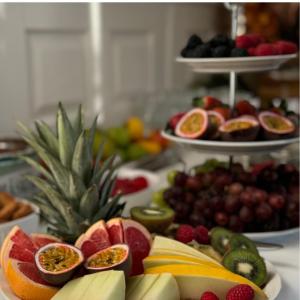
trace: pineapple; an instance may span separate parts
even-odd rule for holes
[[[106,220],[121,214],[125,204],[120,204],[120,195],[110,197],[116,178],[115,155],[100,164],[103,151],[103,145],[99,149],[94,165],[93,161],[93,142],[96,129],[97,116],[89,130],[84,130],[82,119],[82,110],[80,105],[74,121],[71,123],[62,104],[59,103],[57,115],[56,133],[43,121],[35,121],[36,133],[20,123],[18,124],[20,132],[25,141],[33,148],[38,156],[45,163],[42,164],[30,157],[25,156],[21,157],[24,160],[39,172],[43,176],[26,176],[41,192],[34,196],[32,200],[40,209],[41,214],[48,224],[48,232],[57,236],[68,242],[73,242],[91,225],[100,219]]]

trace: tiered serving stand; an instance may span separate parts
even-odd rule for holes
[[[185,64],[192,69],[193,72],[202,73],[228,73],[230,77],[229,94],[229,104],[231,108],[234,107],[236,95],[236,78],[238,73],[244,73],[265,71],[278,69],[282,64],[291,59],[297,57],[297,54],[291,54],[289,55],[280,55],[255,57],[221,58],[189,58],[177,57],[175,61]],[[268,153],[280,150],[288,145],[299,142],[299,137],[295,138],[285,139],[273,141],[230,142],[201,140],[195,140],[187,139],[175,136],[164,131],[162,131],[162,136],[167,139],[191,150],[206,152],[217,154],[223,154],[228,155],[231,157],[230,161],[232,161],[232,155],[244,155],[264,153]],[[239,5],[235,4],[226,4],[226,6],[231,12],[231,37],[235,39],[237,31]]]

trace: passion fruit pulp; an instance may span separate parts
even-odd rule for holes
[[[97,252],[88,258],[83,266],[91,273],[110,270],[119,270],[124,271],[125,275],[127,276],[130,274],[132,261],[131,260],[131,255],[130,250],[127,244],[117,244],[101,250]]]
[[[208,139],[218,139],[220,136],[219,127],[225,123],[225,119],[224,118],[219,112],[215,111],[208,111],[208,117],[209,123],[207,133],[206,135]]]
[[[290,120],[289,119],[275,113],[267,111],[259,113],[259,121],[263,129],[263,134],[265,139],[270,140],[289,138],[295,135],[296,133],[296,128],[294,123]]]
[[[35,255],[35,259],[36,265],[43,279],[52,285],[62,285],[66,282],[71,278],[75,271],[82,263],[84,261],[84,257],[81,251],[77,248],[73,246],[67,244],[61,243],[51,243],[39,249]]]
[[[208,125],[208,116],[206,111],[200,108],[195,108],[190,111],[184,115],[178,123],[175,129],[175,134],[180,137],[186,138],[193,139],[199,138],[204,135],[207,129]]]
[[[251,118],[243,116],[244,117],[235,118],[227,121],[222,125],[219,128],[222,140],[227,141],[251,141],[255,140],[258,134],[259,130],[259,124],[257,120],[255,118],[251,117]]]

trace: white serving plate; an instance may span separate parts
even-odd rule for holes
[[[272,152],[277,151],[291,144],[295,143],[299,143],[300,139],[298,137],[287,139],[268,141],[237,142],[215,141],[206,140],[188,139],[175,136],[164,131],[161,132],[163,137],[171,141],[179,144],[192,150],[207,152],[216,154],[233,155],[241,155],[257,153],[268,153]]]
[[[233,71],[238,72],[255,72],[260,71],[273,70],[279,68],[282,64],[291,59],[297,57],[297,54],[290,54],[288,55],[260,56],[254,57],[237,57],[233,58],[229,57],[221,58],[189,58],[177,57],[176,60],[177,62],[187,64],[194,72],[207,73],[225,73]]]
[[[147,171],[138,169],[121,168],[118,172],[118,177],[123,178],[130,178],[128,179],[134,178],[138,176],[144,176],[148,182],[148,187],[138,192],[122,196],[120,203],[126,203],[123,211],[122,216],[126,217],[130,217],[130,208],[137,206],[148,206],[151,202],[151,198],[154,191],[159,181],[159,176],[152,172]]]
[[[244,233],[243,234],[252,239],[260,240],[276,238],[282,238],[287,236],[296,234],[299,235],[300,231],[298,226],[297,228],[293,228],[285,230],[277,231],[264,232]]]
[[[38,207],[27,201],[23,199],[17,198],[15,200],[25,202],[31,205],[33,209],[32,213],[24,217],[11,221],[3,223],[0,224],[0,245],[1,245],[5,237],[10,230],[16,225],[20,226],[26,232],[30,234],[31,233],[40,231],[39,230],[39,211]]]
[[[281,279],[275,268],[270,262],[266,261],[266,263],[269,279],[264,289],[263,289],[268,297],[268,300],[275,300],[277,297],[281,289]],[[10,289],[3,275],[2,270],[0,270],[0,300],[21,300],[13,294]]]

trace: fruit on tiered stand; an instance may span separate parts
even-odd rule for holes
[[[194,108],[186,112],[182,112],[171,117],[166,126],[166,132],[182,138],[190,139],[213,140],[219,140],[237,142],[244,141],[267,140],[274,140],[291,138],[299,135],[299,115],[293,112],[288,110],[285,99],[281,101],[280,106],[275,106],[272,104],[270,108],[266,110],[262,110],[258,109],[246,100],[241,100],[237,102],[235,106],[231,109],[219,100],[211,96],[205,96],[203,97],[197,97],[193,99],[193,103]]]

